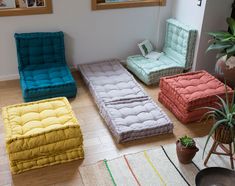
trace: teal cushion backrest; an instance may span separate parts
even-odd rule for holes
[[[63,32],[39,32],[37,33],[22,33],[20,34],[16,33],[15,36],[17,51],[18,63],[19,69],[22,69],[30,65],[50,64],[59,63],[66,63],[65,58],[64,40],[64,36]]]
[[[165,40],[165,45],[163,50],[166,55],[174,60],[181,65],[185,66],[185,69],[190,69],[192,66],[194,54],[195,44],[196,43],[197,31],[185,25],[174,19],[168,19],[167,22],[167,30]]]

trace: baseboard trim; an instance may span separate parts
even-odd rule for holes
[[[0,83],[2,81],[17,80],[19,79],[19,74],[11,74],[13,75],[0,76]],[[75,72],[76,70],[76,68],[72,66],[69,66],[69,67],[71,71],[71,72]]]
[[[13,75],[0,76],[0,81],[4,81],[15,80],[19,79],[19,74],[11,74]]]

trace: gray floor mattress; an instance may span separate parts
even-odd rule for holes
[[[78,67],[91,93],[94,98],[102,116],[103,117],[112,133],[118,142],[124,142],[142,138],[152,136],[168,133],[172,133],[173,129],[173,125],[171,121],[168,117],[144,91],[142,87],[138,84],[131,74],[120,64],[119,60],[112,60],[108,61],[79,65]]]

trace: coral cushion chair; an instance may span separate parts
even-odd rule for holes
[[[42,33],[24,33],[20,34],[16,33],[15,36],[16,41],[18,62],[18,66],[23,97],[26,102],[55,97],[64,96],[69,98],[76,96],[77,90],[76,84],[66,63],[65,55],[64,40],[64,36],[63,32],[54,32],[52,33],[44,32]]]

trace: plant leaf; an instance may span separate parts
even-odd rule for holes
[[[229,53],[234,53],[235,51],[235,45],[233,45],[233,46],[227,49],[226,52]]]
[[[218,100],[219,98],[223,106],[224,112],[225,110],[226,116],[224,117],[228,117],[227,116],[230,112],[229,111],[228,104],[225,103],[227,102],[228,102],[227,98],[226,97],[226,102],[221,98],[221,97],[217,96]]]
[[[235,106],[234,102],[235,96],[235,90],[234,90],[232,95],[232,99],[230,107],[230,112],[233,113],[233,106]]]
[[[221,39],[228,38],[232,36],[234,36],[228,32],[220,31],[216,32],[208,32],[208,36],[209,35],[215,38]]]
[[[234,36],[235,34],[235,20],[233,18],[229,17],[228,19],[227,17],[227,22],[231,31]]]
[[[212,50],[222,50],[226,49],[230,47],[232,47],[232,45],[227,43],[214,43],[210,45],[209,46],[206,51],[207,52],[211,51]]]
[[[226,119],[226,117],[225,113],[224,113],[218,109],[211,107],[201,107],[205,109],[206,109],[217,112],[217,113],[221,114],[221,116],[225,117]]]

